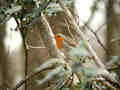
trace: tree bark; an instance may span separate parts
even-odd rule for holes
[[[20,80],[24,79],[25,75],[25,54],[24,50],[23,41],[21,33],[19,29],[16,30],[16,27],[18,27],[16,22],[14,18],[12,17],[11,19],[4,24],[0,24],[0,52],[1,50],[0,59],[0,69],[1,67],[0,74],[1,74],[0,77],[0,90],[3,90],[7,88],[13,88]],[[3,7],[8,7],[9,3],[8,4],[7,0],[0,0],[0,8]],[[22,86],[19,90],[24,90],[24,86]]]
[[[108,0],[107,7],[107,11],[106,9],[107,13],[107,17],[106,15],[107,21],[107,25],[108,39],[108,48],[109,56],[120,56],[120,42],[119,44],[120,38],[119,40],[120,34],[120,11],[117,11],[117,9],[120,9],[120,6],[118,4],[120,1],[120,0]]]

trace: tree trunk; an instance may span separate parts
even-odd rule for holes
[[[108,39],[108,43],[109,55],[112,56],[120,56],[120,42],[119,44],[120,38],[119,39],[120,33],[120,10],[119,12],[120,8],[120,5],[119,7],[120,0],[108,0],[107,7],[107,17],[106,15],[107,19],[107,25]]]
[[[1,30],[0,33],[1,34],[0,37],[1,41],[0,39],[1,46],[0,44],[0,50],[2,51],[1,56],[1,65],[2,71],[3,87],[6,88],[13,88],[17,83],[23,79],[24,79],[25,75],[25,53],[24,49],[22,36],[20,30],[17,28],[18,26],[14,18],[13,17],[8,21],[7,21]],[[17,90],[24,90],[24,86],[22,86],[22,87]]]

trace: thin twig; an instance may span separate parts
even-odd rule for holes
[[[25,82],[29,80],[29,79],[43,71],[50,69],[54,68],[53,67],[49,67],[38,71],[32,72],[25,77],[26,78],[22,80],[12,89],[10,90],[16,90],[20,87],[25,83],[27,83]]]
[[[107,23],[106,22],[104,23],[98,27],[95,31],[95,33],[98,33]]]
[[[73,40],[74,38],[74,37],[71,31],[70,32],[70,28],[68,23],[66,19],[65,18],[65,22],[66,24],[68,29],[67,29],[72,38]]]
[[[54,69],[54,67],[60,66],[60,67],[62,66],[63,68],[66,68],[68,70],[71,71],[71,68],[69,66],[65,66],[66,65],[66,62],[64,60],[60,59],[59,61],[57,57],[56,59],[51,59],[51,60],[49,60],[43,64],[39,68],[37,68],[34,71],[28,74],[23,80],[21,80],[13,89],[10,89],[10,90],[17,90],[19,87],[21,87],[23,84],[26,83],[26,81],[28,81],[31,78],[38,74],[41,72],[46,70],[51,70],[51,69]],[[60,65],[62,65],[60,66]]]
[[[47,48],[47,47],[36,46],[28,45],[27,43],[27,47],[26,45],[27,49],[36,49]]]
[[[86,21],[84,21],[79,18],[81,22],[82,20],[83,24],[85,24],[86,27],[93,33],[96,38],[97,41],[104,50],[107,54],[107,50],[102,43],[97,34],[97,32],[92,29],[89,25],[84,22]]]
[[[107,23],[112,21],[112,19],[110,19],[108,20],[97,28],[98,29],[94,31],[97,33],[102,29],[100,28],[103,28]]]
[[[107,51],[107,50],[102,43],[98,36],[96,32],[94,32],[94,31],[90,26],[86,24],[85,26],[93,33],[96,38],[97,41],[101,46],[104,50],[106,53]],[[82,22],[85,24],[85,22],[83,20]]]

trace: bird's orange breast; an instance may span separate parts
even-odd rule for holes
[[[57,47],[60,49],[64,48],[63,47],[62,41],[65,39],[63,38],[58,35],[55,36]]]

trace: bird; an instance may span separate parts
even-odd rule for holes
[[[71,48],[76,47],[77,43],[77,42],[69,37],[64,35],[65,34],[59,33],[55,35],[56,44],[59,50],[64,53],[64,54],[67,60],[69,58],[70,59],[71,55],[70,57],[69,52],[73,49]]]
[[[56,42],[58,49],[62,50],[61,49],[65,47],[71,48],[69,47],[74,47],[78,44],[77,43],[76,41],[71,39],[71,38],[64,35],[60,33],[55,35]]]
[[[56,44],[59,50],[61,50],[63,47],[62,43],[64,39],[64,38],[58,35],[55,35]]]
[[[59,50],[63,51],[64,53],[65,51],[65,55],[67,53],[71,56],[78,56],[76,57],[81,56],[89,56],[90,53],[89,52],[86,48],[83,41],[81,39],[78,43],[77,40],[74,40],[69,37],[64,35],[64,34],[59,33],[55,35],[56,43],[57,46]]]

